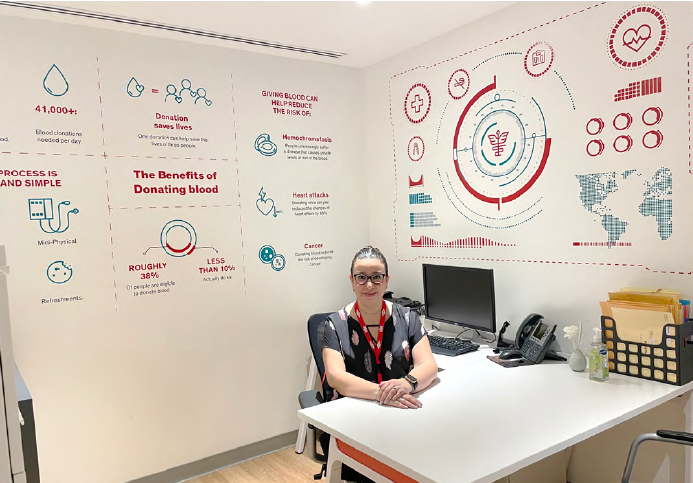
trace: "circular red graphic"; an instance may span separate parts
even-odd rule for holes
[[[543,75],[549,71],[553,63],[555,55],[553,47],[548,43],[544,41],[539,41],[532,45],[525,54],[524,59],[524,69],[532,77],[537,78]]]
[[[642,117],[642,121],[645,125],[650,126],[655,125],[662,121],[663,116],[663,112],[661,108],[657,107],[650,107],[644,111]],[[649,112],[653,112],[656,116],[654,122],[647,122],[646,116]]]
[[[586,126],[586,132],[591,135],[597,135],[601,133],[605,125],[605,124],[601,118],[593,118],[588,121],[588,122]],[[590,131],[590,126],[592,123],[596,123],[596,128],[597,128],[595,132]]]
[[[614,150],[620,153],[626,152],[630,150],[633,144],[633,142],[632,138],[628,135],[623,135],[619,136],[615,139],[613,144]],[[624,139],[626,142],[626,146],[622,149],[618,149],[617,147],[617,143],[620,139]]]
[[[430,110],[431,104],[431,95],[427,86],[421,83],[417,83],[412,86],[405,97],[404,104],[404,108],[405,114],[409,121],[416,124],[422,122],[426,117]]]
[[[629,69],[638,68],[653,60],[663,47],[667,39],[668,29],[666,18],[660,9],[650,5],[640,5],[632,8],[622,14],[611,30],[608,41],[608,52],[613,61],[622,68]]]
[[[613,122],[613,126],[615,129],[620,131],[628,129],[632,124],[633,118],[632,120],[632,115],[628,113],[620,113],[614,118]],[[625,120],[625,124],[620,127],[617,124],[617,122],[622,116]]]
[[[541,108],[537,102],[514,91],[498,89],[495,75],[493,82],[479,90],[472,98],[459,117],[453,138],[452,155],[454,166],[460,181],[468,193],[480,201],[498,206],[516,200],[533,187],[545,169],[551,148],[551,139],[546,132],[546,124]]]
[[[663,140],[663,134],[658,130],[651,130],[644,134],[642,140],[643,146],[648,149],[653,149],[658,147],[662,144]],[[645,140],[648,135],[655,135],[655,143],[651,145],[648,145]]]
[[[470,79],[469,75],[466,70],[462,69],[456,69],[452,74],[448,82],[448,92],[450,96],[454,99],[458,100],[465,96],[469,89]]]
[[[408,142],[408,154],[410,159],[415,162],[420,160],[423,157],[425,149],[425,145],[421,137],[415,136]]]
[[[586,149],[587,154],[593,157],[595,157],[601,155],[605,147],[605,146],[602,140],[596,139],[597,140],[592,140],[587,144]],[[590,146],[594,144],[593,143],[597,146],[597,150],[595,153],[593,148],[591,151]]]

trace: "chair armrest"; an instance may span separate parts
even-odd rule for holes
[[[299,395],[299,402],[301,409],[304,409],[316,406],[324,402],[320,391],[316,390],[311,390],[307,391],[302,391]]]
[[[683,432],[679,431],[661,430],[656,431],[657,436],[673,440],[681,441],[689,444],[693,444],[693,433]]]

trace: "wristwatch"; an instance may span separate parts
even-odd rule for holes
[[[410,374],[406,374],[408,375],[404,376],[404,379],[412,385],[412,391],[414,391],[417,389],[418,383],[417,379],[413,376]]]

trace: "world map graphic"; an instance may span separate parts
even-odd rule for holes
[[[584,208],[590,213],[599,216],[602,228],[607,232],[607,243],[611,244],[619,241],[632,220],[628,221],[624,219],[609,206],[609,197],[618,191],[623,183],[634,182],[642,178],[642,174],[635,170],[628,170],[621,173],[613,172],[607,172],[576,175],[580,188],[580,200]],[[666,240],[673,234],[672,211],[672,196],[673,192],[672,173],[668,168],[662,167],[655,172],[650,179],[645,178],[642,187],[642,199],[637,211],[644,217],[652,217],[656,220],[658,234],[661,240]]]

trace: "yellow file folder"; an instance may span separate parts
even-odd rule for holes
[[[661,344],[663,329],[666,324],[674,324],[674,317],[668,306],[657,306],[645,307],[620,303],[610,303],[613,301],[600,301],[603,315],[613,318],[616,322],[616,326],[618,331],[618,336],[621,340],[655,345]]]
[[[664,291],[657,293],[651,293],[631,291],[626,291],[623,289],[619,292],[609,292],[610,301],[620,301],[625,303],[630,302],[634,304],[633,307],[647,305],[666,306],[670,306],[670,312],[673,316],[674,324],[678,324],[683,323],[682,306],[679,301],[678,295],[671,295],[674,293],[678,294],[678,292],[672,291],[666,291],[672,293],[663,293]]]

